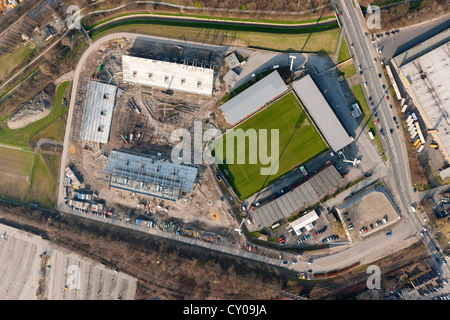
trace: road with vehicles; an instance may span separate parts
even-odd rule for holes
[[[285,259],[275,259],[266,257],[240,249],[216,245],[205,245],[193,240],[186,241],[184,238],[160,233],[155,230],[148,233],[195,245],[201,245],[210,249],[288,268],[297,271],[305,271],[313,268],[317,272],[324,272],[346,267],[356,262],[365,263],[379,259],[409,246],[420,238],[420,232],[423,228],[423,222],[418,215],[410,211],[410,204],[417,200],[411,186],[408,161],[401,132],[396,130],[392,118],[394,114],[385,96],[383,85],[387,86],[381,66],[373,59],[377,57],[375,49],[365,35],[365,25],[359,9],[341,0],[339,4],[342,11],[341,22],[348,44],[352,43],[351,54],[354,54],[354,61],[361,65],[363,82],[367,82],[366,93],[374,103],[374,108],[380,115],[380,119],[386,133],[385,146],[388,156],[388,163],[391,168],[392,177],[386,179],[398,190],[397,198],[401,200],[403,211],[408,213],[405,218],[393,231],[392,236],[388,237],[384,234],[375,236],[350,247],[335,247],[326,252],[321,252],[322,256],[314,257],[315,263],[310,265],[304,260],[295,265],[284,263]],[[64,203],[63,184],[71,134],[71,128],[81,71],[87,58],[98,49],[101,44],[116,38],[142,36],[135,34],[116,33],[102,37],[91,44],[81,58],[73,75],[73,83],[61,162],[58,195],[58,211],[99,220],[97,216],[77,213],[70,210]],[[431,237],[424,237],[430,250],[437,247]],[[121,227],[126,227],[142,231],[142,227],[121,223]],[[414,227],[413,233],[405,221],[411,222]],[[218,51],[223,49],[219,46],[208,45],[212,48],[216,47]],[[35,59],[27,67],[37,61]],[[153,38],[143,34],[143,37]],[[62,37],[52,45],[57,44]],[[50,47],[38,57],[42,56]],[[393,133],[389,131],[394,128]]]
[[[415,230],[415,235],[419,234],[424,228],[424,221],[419,217],[417,210],[411,209],[411,205],[419,201],[418,195],[413,192],[409,169],[409,164],[403,134],[395,125],[393,116],[399,117],[393,108],[390,108],[391,100],[396,98],[386,94],[388,85],[377,56],[376,47],[375,43],[371,43],[365,23],[364,18],[358,4],[354,8],[351,2],[340,0],[338,3],[341,14],[340,19],[344,30],[351,45],[351,54],[354,54],[355,66],[360,65],[361,69],[360,75],[362,82],[367,82],[366,93],[369,102],[374,101],[373,112],[378,112],[381,125],[385,134],[384,147],[388,155],[388,164],[391,168],[392,179],[387,179],[388,183],[394,186],[403,207],[403,211],[407,220],[411,223]],[[433,258],[442,257],[441,250],[433,239],[427,233],[421,238]],[[444,265],[445,276],[449,276],[448,267]]]

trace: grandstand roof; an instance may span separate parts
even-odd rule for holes
[[[156,60],[122,55],[123,71],[123,82],[133,83],[192,93],[211,96],[213,91],[214,71],[213,69],[185,64],[181,64]]]
[[[254,221],[252,225],[257,230],[269,226],[282,219],[287,218],[301,209],[315,203],[322,197],[339,185],[342,178],[341,176],[334,166],[330,165],[291,191],[276,199],[258,208],[250,214]]]
[[[222,105],[220,108],[224,114],[228,123],[235,124],[241,120],[265,105],[272,100],[280,95],[288,89],[288,88],[277,71],[274,71],[233,98]]]
[[[331,108],[314,82],[310,75],[308,75],[293,83],[292,86],[294,90],[299,97],[302,103],[314,121],[330,147],[335,151],[340,150],[352,142],[352,140]]]

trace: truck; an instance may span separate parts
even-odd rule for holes
[[[416,145],[415,148],[416,150],[420,148],[422,145],[422,143],[420,143]],[[419,139],[419,141],[420,141],[420,140]]]
[[[415,147],[420,143],[420,139],[416,139],[414,143],[413,144],[414,148]]]

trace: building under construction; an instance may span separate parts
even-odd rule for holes
[[[110,176],[109,186],[112,187],[174,201],[193,190],[194,185],[198,169],[190,166],[175,164],[168,160],[153,156],[146,156],[120,151],[113,150],[110,155],[106,166],[104,172]]]
[[[97,81],[86,79],[82,79],[78,99],[76,105],[73,130],[73,139],[88,141],[96,143],[108,143],[111,125],[114,110],[117,87]]]

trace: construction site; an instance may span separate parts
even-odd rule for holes
[[[178,164],[173,162],[172,149],[183,140],[172,136],[177,129],[187,129],[193,137],[217,126],[214,122],[213,108],[224,92],[224,87],[218,79],[225,52],[177,46],[161,42],[138,39],[117,38],[104,44],[88,58],[81,73],[70,132],[68,159],[64,184],[65,203],[70,209],[88,214],[96,214],[109,219],[116,219],[147,227],[152,227],[174,233],[183,234],[210,242],[218,242],[225,235],[231,240],[230,234],[236,226],[230,213],[229,197],[224,196],[215,182],[215,173],[204,164]],[[123,66],[123,57],[139,58],[142,63],[158,64],[159,68],[152,67],[152,75],[142,75],[143,69],[133,70],[133,65]],[[193,140],[192,146],[204,150],[207,140],[200,145]],[[142,82],[153,79],[157,84]],[[184,85],[193,89],[182,90]],[[168,77],[170,82],[163,87]]]

